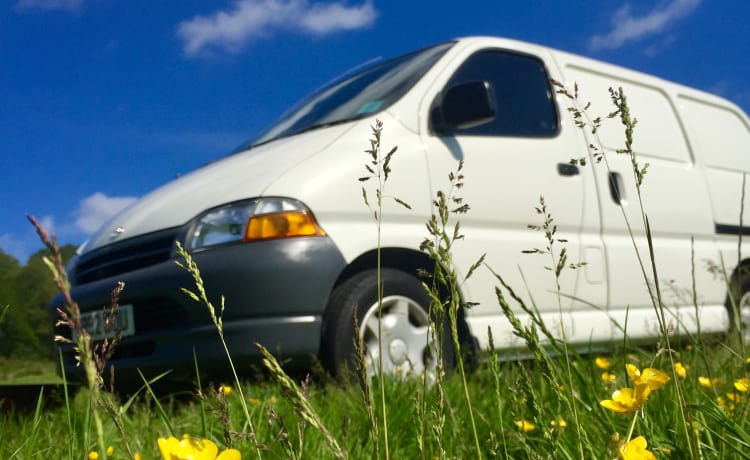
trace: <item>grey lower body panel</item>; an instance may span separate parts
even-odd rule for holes
[[[208,296],[218,314],[224,296],[223,328],[225,338],[238,372],[251,373],[251,366],[260,363],[260,355],[254,343],[261,344],[282,360],[307,364],[319,352],[321,321],[329,295],[346,262],[328,237],[308,237],[243,244],[233,244],[196,252],[192,255],[200,270]],[[126,286],[120,297],[120,305],[132,305],[135,325],[135,335],[123,338],[110,362],[115,367],[115,385],[140,383],[139,369],[148,378],[170,370],[169,378],[195,380],[195,359],[203,377],[219,377],[230,374],[227,357],[206,306],[193,300],[183,292],[182,288],[195,291],[195,284],[191,276],[175,264],[176,258],[164,262],[74,287],[71,294],[83,312],[97,310],[109,305],[111,289],[121,280]],[[83,377],[82,368],[76,364],[72,345],[60,345],[67,376],[77,380]],[[58,327],[56,334],[70,336],[69,332]],[[53,310],[63,300],[58,296],[53,302]]]
[[[110,364],[114,369],[114,388],[131,390],[143,386],[142,378],[151,379],[168,371],[162,380],[170,382],[197,382],[196,367],[202,382],[213,381],[231,381],[231,367],[216,329],[212,324],[169,333],[131,337],[123,340]],[[242,376],[254,376],[261,362],[261,355],[256,344],[264,345],[279,361],[306,367],[314,360],[319,347],[321,320],[320,316],[298,317],[233,321],[223,325],[224,337],[237,372]],[[71,367],[71,359],[66,359],[66,374],[76,380],[82,380],[81,368]],[[72,359],[72,348],[63,353]],[[105,374],[105,382],[109,377],[109,369]]]

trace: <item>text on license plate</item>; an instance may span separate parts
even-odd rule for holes
[[[135,334],[135,328],[133,310],[133,305],[120,305],[116,313],[115,322],[110,328],[109,332],[105,333],[104,314],[103,310],[98,310],[85,313],[81,313],[81,324],[91,337],[92,341],[97,341],[114,337],[118,330],[122,338]]]

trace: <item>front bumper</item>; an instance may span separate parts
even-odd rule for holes
[[[239,372],[249,372],[252,365],[258,362],[260,355],[254,344],[259,343],[283,360],[290,359],[294,362],[307,363],[319,351],[321,320],[330,293],[345,264],[342,255],[328,237],[302,237],[241,244],[231,244],[196,252],[191,255],[200,269],[208,297],[219,313],[221,297],[225,297],[225,310],[223,314],[223,330],[228,349]],[[170,370],[169,379],[195,380],[196,359],[203,378],[217,378],[228,373],[229,368],[225,352],[206,307],[187,296],[181,289],[195,290],[191,276],[176,265],[177,259],[173,256],[161,262],[72,287],[72,295],[83,313],[109,306],[111,291],[119,280],[126,284],[120,298],[120,305],[133,304],[135,335],[123,338],[109,363],[115,368],[115,386],[138,384],[140,380],[139,369],[147,379]],[[75,355],[72,345],[59,345],[66,377],[78,380],[84,377],[83,370],[76,366]],[[57,327],[56,334],[70,337],[70,332]],[[53,310],[63,302],[59,295],[53,302]]]

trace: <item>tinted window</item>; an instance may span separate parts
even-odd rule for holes
[[[493,121],[471,128],[455,130],[455,134],[537,137],[554,136],[558,130],[558,116],[553,98],[553,93],[543,63],[535,57],[495,50],[480,52],[470,57],[456,72],[446,87],[461,83],[483,80],[491,83],[496,105],[496,116]]]

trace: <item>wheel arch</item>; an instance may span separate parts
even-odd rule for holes
[[[414,276],[421,280],[426,280],[425,274],[434,273],[435,261],[423,252],[411,249],[396,247],[381,248],[380,255],[380,267],[393,269],[402,271]],[[345,267],[337,278],[332,287],[331,292],[347,280],[359,273],[367,270],[376,269],[378,265],[378,251],[374,249],[360,255]],[[458,319],[459,338],[465,354],[473,362],[478,351],[478,342],[472,334],[465,319],[465,308],[460,308]],[[459,294],[463,303],[464,295],[459,285]]]
[[[733,294],[736,301],[740,297],[735,295],[743,293],[737,290],[741,289],[743,280],[747,280],[750,279],[750,259],[742,259],[734,269],[728,281],[728,286],[726,298],[726,303],[728,307],[731,306]]]
[[[728,312],[730,319],[730,329],[734,328],[735,317],[740,300],[745,292],[748,290],[748,284],[750,284],[750,259],[743,259],[737,264],[727,282],[727,287],[725,299],[725,306]]]

